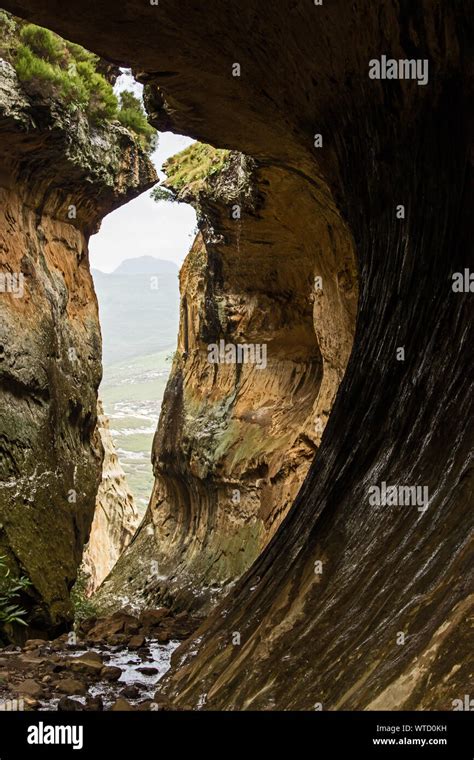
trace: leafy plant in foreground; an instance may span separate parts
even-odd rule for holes
[[[24,618],[28,612],[14,602],[27,587],[31,585],[31,581],[27,577],[23,576],[19,578],[12,577],[11,572],[6,563],[6,557],[0,554],[0,625],[16,623],[22,625],[26,625]]]

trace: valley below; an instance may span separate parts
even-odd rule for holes
[[[159,417],[163,396],[170,371],[171,351],[135,357],[106,367],[100,389],[100,396],[111,427],[111,433],[118,457],[126,475],[127,482],[135,499],[139,511],[142,516],[148,505],[154,480],[150,455],[152,443]]]

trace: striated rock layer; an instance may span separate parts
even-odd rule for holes
[[[181,311],[178,345],[152,453],[156,481],[144,530],[153,531],[155,541],[148,553],[146,567],[141,541],[131,547],[102,588],[97,601],[109,609],[122,603],[124,590],[130,600],[198,608],[203,611],[226,586],[240,576],[258,556],[283,519],[305,477],[319,442],[351,349],[357,302],[356,272],[352,245],[334,233],[331,238],[330,219],[316,218],[304,223],[312,234],[304,235],[300,225],[311,216],[312,195],[297,203],[292,179],[278,169],[262,168],[239,154],[232,154],[222,168],[201,181],[191,181],[177,188],[172,165],[183,166],[194,146],[168,162],[166,186],[174,190],[180,200],[192,203],[198,209],[200,231],[180,273]],[[209,361],[222,342],[228,347],[247,347],[246,361]]]
[[[111,434],[108,419],[99,400],[97,426],[104,452],[101,482],[97,493],[95,510],[88,543],[84,552],[82,567],[87,579],[85,591],[90,596],[106,577],[130,542],[139,524],[139,514],[134,502],[133,496],[129,490],[124,471],[119,462]]]
[[[313,3],[284,0],[272,3],[271,14],[250,0],[236,4],[215,0],[211,8],[189,0],[152,7],[132,0],[119,12],[113,0],[71,2],[66,8],[56,0],[7,0],[7,7],[49,25],[119,62],[135,65],[149,83],[149,106],[156,124],[222,147],[238,149],[294,182],[286,201],[304,204],[312,194],[311,214],[301,219],[301,242],[312,235],[311,220],[322,217],[338,221],[330,227],[347,242],[354,239],[359,273],[359,302],[354,347],[318,452],[294,504],[265,550],[193,639],[178,652],[166,685],[178,703],[230,709],[290,709],[422,708],[451,709],[454,700],[469,692],[471,675],[467,657],[472,606],[472,435],[473,376],[469,350],[473,338],[471,293],[452,291],[452,274],[468,268],[473,238],[471,125],[472,72],[467,61],[474,6],[439,0],[395,0]],[[429,82],[369,79],[369,60],[383,56],[427,59]],[[384,481],[396,485],[428,488],[427,508],[370,505],[369,488]],[[316,133],[323,135],[323,148],[314,147]],[[235,62],[240,63],[241,77],[231,76]]]
[[[91,525],[102,462],[102,448],[96,428],[97,389],[101,378],[101,341],[96,300],[89,268],[87,243],[91,233],[97,231],[103,216],[157,181],[153,167],[127,130],[115,124],[92,130],[83,115],[72,116],[59,102],[25,96],[12,66],[0,60],[0,269],[2,276],[0,339],[0,553],[6,554],[13,569],[28,576],[32,582],[26,604],[30,629],[53,633],[69,625],[72,615],[69,594]]]

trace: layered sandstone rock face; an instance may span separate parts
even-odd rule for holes
[[[214,0],[211,7],[193,0],[151,6],[132,0],[118,12],[116,2],[87,0],[63,6],[55,0],[6,0],[9,8],[53,27],[116,61],[134,66],[149,83],[148,106],[155,124],[253,157],[267,175],[271,204],[281,209],[279,230],[294,230],[297,246],[318,248],[322,219],[328,226],[321,253],[325,265],[327,240],[337,249],[355,245],[359,278],[359,301],[353,349],[316,456],[297,498],[265,550],[192,640],[177,653],[166,687],[178,704],[231,709],[284,709],[429,708],[447,709],[471,687],[466,644],[472,599],[472,437],[469,430],[474,395],[469,350],[473,338],[471,293],[451,290],[452,274],[466,269],[472,238],[472,128],[466,103],[473,90],[467,43],[474,32],[468,6],[443,0],[415,3],[397,0],[309,3],[280,0],[265,13],[254,0]],[[428,509],[370,505],[368,489],[383,482],[429,488]],[[428,82],[369,78],[369,61],[385,55],[398,59],[426,59],[429,64]],[[256,248],[271,257],[267,234]],[[328,286],[336,303],[336,281]]]
[[[103,410],[101,402],[99,400],[97,425],[104,453],[101,482],[97,493],[95,510],[88,543],[83,556],[82,568],[87,579],[85,590],[89,597],[102,582],[112,569],[120,556],[129,544],[139,524],[139,516],[133,497],[128,487],[124,471],[118,459],[110,430],[109,421]]]
[[[96,301],[88,261],[88,238],[98,229],[102,216],[152,185],[157,179],[152,165],[126,129],[114,124],[92,130],[83,115],[71,115],[58,101],[26,96],[11,65],[0,61],[0,269],[2,276],[0,337],[1,429],[0,444],[0,553],[7,555],[12,568],[28,576],[33,584],[26,600],[31,628],[51,633],[71,623],[69,594],[89,534],[101,472],[102,448],[96,429],[97,390],[101,377],[101,341]]]
[[[350,353],[357,303],[357,279],[352,246],[340,238],[331,241],[327,219],[311,220],[312,235],[302,242],[301,221],[309,218],[311,197],[297,202],[290,180],[277,170],[268,171],[236,152],[201,181],[193,179],[201,167],[190,170],[188,183],[182,179],[183,169],[195,153],[199,163],[199,146],[193,146],[168,162],[166,186],[174,191],[180,201],[192,203],[198,211],[200,230],[180,273],[181,311],[178,345],[152,453],[156,481],[144,530],[153,531],[155,542],[147,554],[148,573],[141,544],[131,547],[101,591],[99,600],[109,609],[127,593],[128,600],[143,596],[143,603],[167,603],[206,610],[223,588],[238,578],[254,561],[281,523],[306,475],[317,448]],[[140,563],[143,575],[130,571]],[[286,191],[272,193],[273,186]]]

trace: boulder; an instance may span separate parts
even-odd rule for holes
[[[170,615],[170,611],[167,607],[163,607],[156,609],[151,609],[143,610],[140,615],[139,620],[142,627],[147,628],[151,628],[155,627],[161,623],[163,619]]]
[[[145,642],[145,638],[144,636],[139,634],[140,635],[135,635],[130,638],[128,642],[128,648],[133,650],[137,650],[144,646]]]
[[[134,711],[134,707],[125,699],[123,697],[119,697],[115,703],[111,706],[110,711]]]
[[[88,632],[88,638],[93,641],[98,641],[107,639],[112,636],[123,633],[131,633],[139,629],[139,622],[137,618],[127,613],[118,611],[109,617],[99,619],[95,624]]]
[[[60,698],[57,708],[58,712],[80,711],[84,711],[84,705],[78,701],[66,696]]]
[[[103,702],[100,696],[94,697],[87,697],[86,701],[87,711],[99,712],[103,711]]]
[[[149,666],[142,666],[137,668],[137,671],[144,675],[145,675],[149,676],[158,674],[159,670],[155,667]]]
[[[120,692],[120,696],[129,699],[135,699],[139,697],[140,693],[140,689],[134,684],[129,684]]]
[[[43,646],[48,643],[47,640],[43,639],[30,639],[25,642],[23,649],[26,651],[39,648],[39,647]]]
[[[113,666],[106,666],[101,669],[100,676],[103,680],[111,681],[111,682],[119,680],[122,674],[122,670],[120,668]]]
[[[83,682],[73,678],[67,678],[62,680],[57,683],[56,688],[60,692],[70,696],[77,695],[82,696],[86,694],[86,688]]]
[[[94,652],[88,652],[78,657],[67,659],[66,667],[74,673],[83,673],[92,676],[99,676],[104,666],[103,661],[100,655]]]
[[[42,686],[36,681],[30,678],[27,678],[22,682],[15,687],[15,691],[16,691],[20,694],[35,698],[42,696],[43,692]]]

